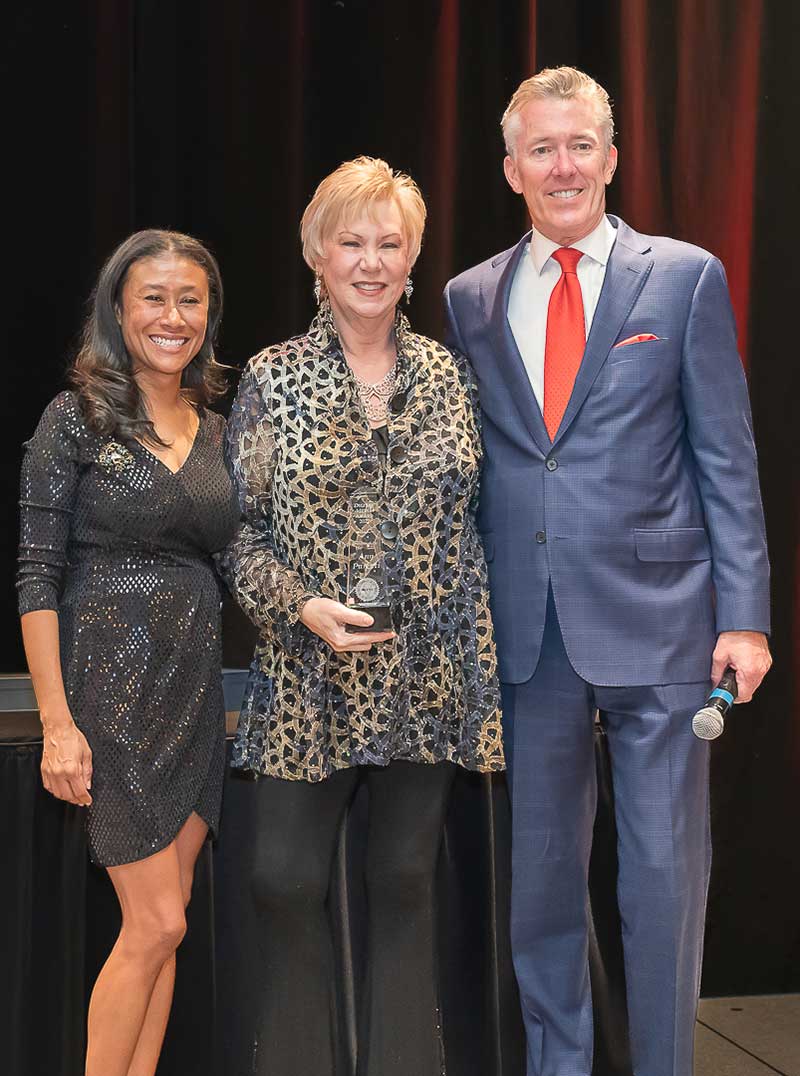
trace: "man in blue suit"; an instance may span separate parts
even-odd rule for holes
[[[599,709],[610,745],[619,841],[619,902],[622,919],[632,1057],[635,1076],[690,1076],[709,865],[707,745],[692,735],[691,720],[727,664],[736,670],[740,702],[748,702],[770,665],[768,565],[750,412],[725,275],[720,262],[704,250],[665,238],[644,236],[605,212],[605,190],[618,163],[608,94],[576,69],[559,67],[522,82],[503,116],[506,179],[527,203],[534,229],[515,246],[452,280],[444,293],[451,344],[470,357],[479,383],[486,446],[479,518],[489,564],[513,808],[512,942],[528,1043],[528,1076],[591,1076],[593,1029],[587,958],[588,905],[587,878],[595,802],[593,719]]]

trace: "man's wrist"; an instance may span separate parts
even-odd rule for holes
[[[727,629],[718,632],[718,638],[725,636],[735,636],[739,637],[746,636],[751,636],[766,640],[769,634],[759,629]]]

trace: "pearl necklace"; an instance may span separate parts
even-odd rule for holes
[[[394,394],[396,383],[396,362],[377,383],[370,383],[353,374],[367,417],[371,424],[383,424],[387,421],[389,413],[389,401]]]

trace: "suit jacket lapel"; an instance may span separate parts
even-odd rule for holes
[[[610,221],[618,228],[618,235],[609,259],[603,285],[583,357],[568,405],[553,443],[557,443],[563,436],[583,404],[627,318],[653,266],[649,242],[617,218],[610,215]]]
[[[481,287],[481,295],[489,323],[491,344],[495,352],[500,376],[512,396],[518,412],[528,432],[544,455],[550,450],[550,441],[539,406],[508,320],[507,313],[510,293],[517,267],[530,240],[529,232],[518,244],[509,257],[504,261],[502,256],[493,263],[494,274],[483,281]]]

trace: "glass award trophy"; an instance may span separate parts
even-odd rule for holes
[[[357,489],[350,497],[350,528],[348,537],[347,574],[347,605],[373,616],[373,624],[366,628],[354,625],[347,625],[346,630],[350,633],[387,631],[392,629],[383,551],[379,494],[371,489]]]

